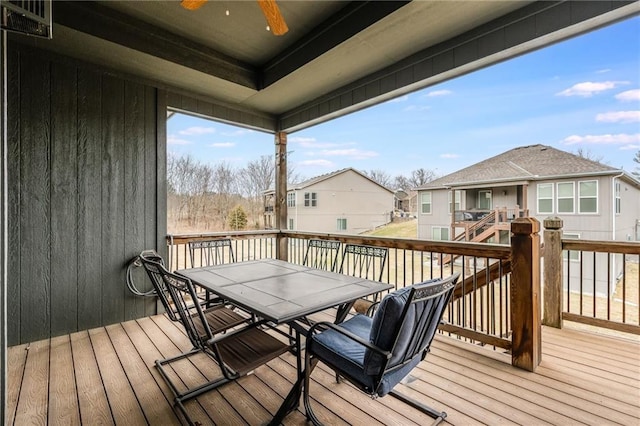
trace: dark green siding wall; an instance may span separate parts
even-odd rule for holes
[[[136,83],[66,59],[11,43],[8,53],[9,235],[8,300],[8,342],[12,345],[149,315],[156,313],[155,299],[134,297],[125,286],[126,263],[142,250],[160,246],[166,233],[165,168],[166,137],[165,132],[166,96],[153,87]],[[136,271],[136,283],[147,290],[150,284],[141,271]]]

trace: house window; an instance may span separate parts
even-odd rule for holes
[[[537,184],[537,210],[539,214],[548,214],[553,213],[553,183],[546,183],[544,184]]]
[[[457,190],[455,191],[449,191],[448,194],[449,212],[452,213],[461,210],[461,191]],[[456,195],[451,195],[454,194]]]
[[[294,219],[288,219],[288,229],[290,230],[294,230]]]
[[[340,231],[346,231],[347,229],[347,219],[345,218],[338,218],[337,221],[337,230]]]
[[[563,250],[563,257],[565,260],[569,260],[576,261],[580,260],[580,251],[576,250],[568,251],[570,250]],[[580,239],[580,234],[574,233],[563,233],[562,238],[565,239]]]
[[[594,181],[585,181],[579,182],[579,213],[597,213],[598,185],[598,181],[592,180]]]
[[[481,210],[491,210],[492,208],[492,191],[490,190],[479,190],[478,193],[477,204],[477,208]]]
[[[435,240],[449,240],[449,229],[450,228],[446,227],[433,226],[432,229],[432,239]]]
[[[421,213],[424,214],[431,214],[432,197],[432,193],[430,192],[423,192],[420,199],[421,203]]]
[[[574,182],[566,182],[562,183],[557,183],[557,213],[574,213],[574,200],[575,196],[574,192],[575,188]]]
[[[317,194],[314,192],[310,193],[306,192],[308,193],[304,193],[304,206],[307,207],[316,207],[317,205]]]
[[[295,202],[296,200],[295,193],[292,192],[287,194],[287,206],[290,207],[295,207],[296,203]]]
[[[621,211],[621,185],[618,181],[615,184],[615,213],[620,215]]]

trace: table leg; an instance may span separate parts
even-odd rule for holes
[[[296,355],[297,379],[289,393],[272,419],[268,424],[272,426],[280,425],[285,417],[290,413],[298,408],[301,395],[302,395],[302,387],[304,379],[304,373],[302,370],[302,355],[301,333],[297,328],[293,328],[296,330]]]

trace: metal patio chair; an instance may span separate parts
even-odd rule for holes
[[[183,325],[193,347],[191,351],[169,358],[156,360],[156,366],[175,396],[174,400],[189,424],[193,424],[184,405],[185,402],[247,374],[262,365],[290,350],[291,346],[268,333],[267,329],[289,336],[263,321],[246,323],[239,327],[230,330],[227,323],[218,315],[223,312],[225,316],[239,316],[236,312],[219,305],[204,311],[201,305],[191,303],[197,296],[192,282],[188,279],[169,272],[160,265],[149,265],[158,269],[174,304],[178,318]],[[178,384],[183,382],[177,377],[176,381],[171,379],[177,374],[171,364],[197,354],[205,354],[218,365],[221,371],[219,377],[188,389]],[[222,327],[227,331],[222,334],[216,334]],[[213,317],[210,313],[217,313]]]
[[[174,302],[169,290],[166,286],[164,276],[171,274],[164,266],[162,258],[156,252],[143,252],[140,256],[140,260],[150,279],[163,306],[169,318],[173,321],[180,321],[178,307]],[[228,329],[250,321],[250,317],[242,316],[237,311],[223,305],[219,304],[207,308],[202,311],[214,334],[222,332]],[[196,305],[200,306],[203,302],[197,298],[192,298],[186,312],[193,316],[197,314]]]
[[[341,246],[341,242],[332,240],[328,240],[310,239],[303,260],[303,265],[319,269],[331,271],[335,271],[337,265],[338,255]]]
[[[310,328],[306,343],[304,389],[303,396],[307,419],[317,425],[321,424],[312,409],[309,397],[309,385],[311,373],[319,360],[359,389],[373,397],[381,397],[389,394],[416,408],[435,419],[434,424],[441,422],[447,415],[397,392],[394,388],[427,354],[444,312],[453,294],[459,276],[458,272],[446,278],[432,280],[406,287],[386,295],[380,303],[373,317],[359,314],[340,324],[321,321]]]
[[[231,243],[231,239],[227,238],[223,239],[216,239],[200,241],[192,241],[188,243],[189,253],[192,268],[197,267],[210,266],[228,263],[235,263],[235,254]],[[203,289],[198,289],[198,296],[201,300],[206,301],[209,306],[224,302],[221,299],[212,297],[211,292]]]
[[[344,248],[342,259],[340,265],[339,272],[344,274],[368,279],[376,281],[382,281],[385,266],[388,253],[388,248],[363,245],[347,244]],[[372,301],[368,299],[361,299],[355,303],[355,309],[363,314],[370,305],[378,300],[379,294],[372,295]]]
[[[231,239],[227,238],[223,239],[216,239],[201,241],[192,241],[188,243],[191,267],[202,266],[209,266],[227,263],[233,263],[236,261],[234,251],[231,243]]]

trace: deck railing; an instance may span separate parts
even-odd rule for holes
[[[562,328],[562,321],[566,320],[627,333],[640,334],[640,243],[634,242],[604,241],[591,241],[562,238],[562,221],[556,217],[545,220],[544,276],[545,288],[544,324]]]
[[[518,305],[513,296],[515,283],[512,277],[513,246],[492,244],[415,240],[393,238],[324,234],[288,231],[258,231],[251,232],[180,235],[171,235],[167,237],[170,268],[175,269],[191,267],[188,246],[188,242],[231,237],[237,261],[265,258],[278,258],[302,264],[310,239],[323,239],[339,241],[343,244],[356,244],[387,248],[389,253],[383,269],[381,281],[392,284],[396,289],[433,278],[444,277],[456,272],[461,273],[457,290],[445,318],[447,323],[441,327],[444,332],[454,334],[469,342],[512,351],[515,365],[532,370],[537,365],[536,356],[526,355],[523,363],[520,351],[514,351],[514,343],[522,347],[519,336],[526,334],[536,340],[536,333],[522,332],[523,328],[532,328],[524,311],[514,312],[513,305]],[[530,289],[515,292],[519,297],[533,294]],[[519,273],[529,281],[536,274]],[[278,247],[288,247],[285,254]],[[379,270],[374,277],[368,278],[379,279]],[[531,281],[523,284],[531,288]],[[342,257],[343,252],[339,251],[336,256]],[[532,306],[536,303],[521,303]]]

